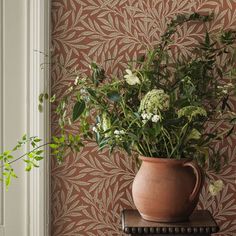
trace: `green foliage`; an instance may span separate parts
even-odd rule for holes
[[[221,161],[218,154],[212,151],[214,142],[225,139],[234,132],[235,119],[236,115],[232,110],[229,98],[235,94],[236,73],[234,67],[236,59],[235,46],[236,33],[232,31],[221,32],[218,38],[206,31],[205,37],[192,51],[191,57],[187,58],[180,54],[176,60],[171,55],[172,37],[181,25],[190,22],[204,23],[213,20],[213,15],[201,15],[197,13],[188,15],[179,15],[168,24],[166,31],[161,37],[160,43],[140,57],[135,68],[130,65],[126,68],[122,77],[117,78],[106,75],[105,70],[99,65],[93,62],[90,67],[91,71],[90,75],[77,75],[73,84],[68,86],[69,94],[58,100],[57,112],[62,133],[62,139],[55,139],[51,146],[53,154],[57,156],[62,160],[64,150],[68,148],[78,151],[84,141],[96,141],[100,150],[107,147],[111,152],[116,148],[124,150],[130,155],[135,152],[139,154],[152,157],[183,158],[195,158],[201,166],[206,164],[218,171]],[[69,108],[68,101],[72,101],[73,107],[72,121],[78,125],[78,133],[68,138],[64,129]],[[210,133],[205,133],[208,123],[215,124],[219,121],[225,122],[222,127],[214,126]],[[227,56],[223,65],[219,62],[219,57],[226,54]],[[78,142],[74,141],[79,137]]]
[[[78,100],[74,106],[73,111],[73,121],[76,121],[81,115],[84,111],[86,106],[85,103],[85,101],[83,100],[79,100],[79,102]]]
[[[49,96],[48,93],[41,93],[38,98],[39,102],[38,107],[39,112],[42,112],[43,110],[43,106],[44,100],[48,100]]]
[[[136,68],[129,64],[121,77],[108,76],[103,68],[94,62],[90,66],[91,71],[89,75],[77,72],[69,74],[76,77],[69,84],[64,96],[60,97],[54,95],[49,98],[47,94],[42,93],[39,97],[39,110],[43,109],[44,99],[56,105],[56,113],[61,133],[57,136],[52,137],[50,145],[52,155],[56,157],[59,162],[63,161],[63,157],[68,149],[79,152],[85,141],[96,142],[100,150],[108,147],[111,154],[115,148],[126,151],[130,155],[134,153],[155,158],[162,157],[179,159],[191,157],[203,166],[207,164],[211,169],[219,170],[222,162],[220,153],[214,151],[214,142],[221,141],[234,133],[236,115],[232,110],[230,99],[235,93],[236,72],[235,68],[236,58],[236,31],[222,31],[218,38],[206,31],[204,39],[192,48],[192,55],[187,59],[180,52],[176,59],[172,55],[172,37],[176,32],[178,27],[189,22],[195,22],[204,24],[212,19],[213,15],[201,15],[197,13],[187,15],[179,15],[168,24],[166,31],[161,37],[160,43],[139,58],[136,62]],[[24,155],[26,164],[26,170],[30,171],[33,167],[37,167],[39,162],[42,158],[41,146],[38,145],[39,139],[24,136],[12,151],[18,150],[23,144],[30,143],[33,150]],[[12,177],[16,177],[11,164],[15,161],[10,150],[1,154],[0,158],[4,163],[4,175],[8,186]],[[67,134],[71,125],[76,126],[78,131],[73,134]],[[213,128],[208,133],[205,128],[210,123]],[[225,59],[223,63],[218,59],[223,55]],[[215,125],[220,121],[224,122],[222,126]]]
[[[51,149],[51,153],[57,160],[60,164],[63,160],[63,156],[65,155],[65,151],[69,149],[68,148],[72,150],[73,151],[79,152],[81,147],[83,147],[84,146],[81,139],[79,135],[75,135],[69,134],[70,135],[63,134],[60,136],[53,136],[52,139],[51,143],[49,145]]]
[[[48,145],[46,144],[39,145],[40,141],[42,140],[37,137],[33,136],[34,137],[29,137],[27,137],[26,133],[17,143],[17,145],[11,150],[4,151],[0,156],[0,162],[2,161],[3,165],[0,167],[3,169],[2,176],[3,174],[3,179],[6,185],[7,190],[11,182],[12,178],[17,178],[17,176],[12,166],[15,162],[21,159],[23,159],[23,160],[26,164],[25,171],[29,171],[34,167],[39,167],[38,162],[43,159],[43,146]],[[24,153],[24,154],[17,158],[14,158],[14,152],[16,152],[22,149],[29,144],[31,146],[32,150],[28,152]]]
[[[197,118],[197,116],[201,116],[206,117],[207,115],[207,113],[205,109],[200,107],[192,106],[186,106],[177,111],[178,118],[180,118],[184,116],[187,117],[190,122],[195,118]]]

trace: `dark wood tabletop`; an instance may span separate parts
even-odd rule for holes
[[[184,235],[203,236],[208,236],[219,231],[219,227],[213,218],[210,212],[206,210],[198,210],[194,211],[192,215],[190,216],[189,221],[184,222],[172,223],[162,223],[147,221],[141,218],[141,217],[137,210],[127,209],[122,211],[122,228],[124,233],[131,235],[157,235],[155,236],[163,235],[167,235],[180,236]]]

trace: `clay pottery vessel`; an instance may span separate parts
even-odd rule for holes
[[[199,195],[203,185],[204,180],[201,168],[197,164],[196,162],[186,159],[178,160],[166,158],[161,158],[145,157],[141,156],[142,164],[133,182],[132,191],[134,203],[143,219],[150,221],[163,222],[176,222],[187,221],[197,204],[199,199]]]

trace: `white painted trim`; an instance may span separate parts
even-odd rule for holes
[[[3,1],[0,1],[0,153],[2,153],[3,149],[3,74],[4,76],[3,67],[4,54],[3,45],[3,36],[4,18]],[[0,216],[0,235],[5,235],[4,232],[4,214],[5,210],[4,203],[4,186],[2,182],[0,182],[0,211],[1,209]],[[2,172],[2,168],[0,171],[0,175]],[[2,163],[4,162],[0,162],[1,167],[2,165]]]
[[[50,136],[49,121],[49,107],[45,104],[43,113],[39,113],[38,108],[38,95],[44,91],[49,92],[49,69],[47,66],[43,71],[40,64],[45,63],[45,56],[35,50],[43,52],[49,55],[50,41],[50,1],[46,0],[28,0],[28,33],[29,31],[28,40],[28,81],[27,85],[28,95],[28,134],[31,136],[36,135],[43,139],[43,142],[48,142]],[[44,160],[40,162],[40,168],[36,168],[32,169],[28,176],[28,232],[28,236],[50,236],[50,190],[49,186],[50,182],[50,161],[48,148],[45,148],[45,155]],[[48,63],[50,57],[46,58]]]

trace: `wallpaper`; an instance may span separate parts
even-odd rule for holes
[[[69,72],[78,69],[86,72],[89,65],[93,60],[103,65],[108,72],[114,74],[121,73],[126,63],[130,57],[134,58],[159,41],[161,35],[165,29],[167,22],[177,14],[196,12],[208,13],[213,12],[215,16],[213,22],[207,23],[207,27],[210,32],[218,32],[222,27],[236,29],[236,0],[93,0],[52,0],[52,68],[51,79],[52,93],[56,93],[58,97],[63,96],[66,86],[74,80]],[[131,194],[131,185],[136,172],[136,168],[131,158],[117,152],[110,157],[106,151],[98,153],[96,144],[88,142],[80,153],[68,152],[62,164],[58,166],[53,160],[51,173],[52,179],[52,236],[122,236],[120,220],[121,209],[134,207]],[[228,163],[224,165],[222,171],[217,174],[209,172],[211,179],[222,179],[224,183],[224,189],[216,196],[212,197],[208,190],[208,182],[203,189],[198,208],[209,209],[221,227],[221,231],[217,236],[236,236],[236,136],[234,135],[229,139],[225,140],[224,143],[218,143],[215,148],[229,157]],[[203,37],[203,30],[201,25],[194,24],[180,28],[175,36],[174,43],[177,53],[189,54],[189,46]],[[54,135],[58,132],[56,115],[52,115],[52,131]],[[77,129],[75,124],[69,132],[75,133]]]

